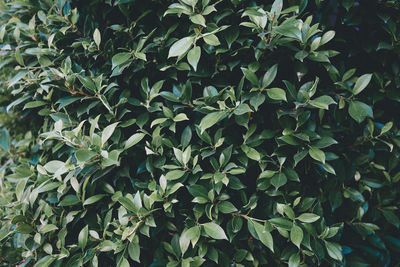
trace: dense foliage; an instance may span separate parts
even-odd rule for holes
[[[0,0],[0,161],[0,261],[3,266],[193,266],[392,266],[400,261],[399,207],[400,193],[400,3],[392,0],[323,0],[254,1],[242,0],[141,0]]]

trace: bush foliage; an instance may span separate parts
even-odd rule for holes
[[[3,266],[203,266],[388,266],[400,262],[399,207],[400,163],[400,90],[400,4],[393,0],[343,1],[330,0],[249,1],[179,0],[98,0],[84,1],[62,0],[0,0],[1,129],[0,134],[0,261]]]

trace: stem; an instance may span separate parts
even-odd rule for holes
[[[137,222],[135,226],[132,230],[127,236],[128,237],[135,233],[135,232],[143,222],[142,220],[138,222]]]
[[[240,216],[248,220],[256,221],[265,223],[267,221],[265,220],[252,217],[249,216],[244,214],[238,213],[231,213],[231,215],[236,216]]]

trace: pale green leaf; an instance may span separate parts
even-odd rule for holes
[[[367,87],[371,80],[372,76],[372,74],[365,74],[358,78],[354,86],[353,90],[353,94],[356,95],[360,93]]]
[[[94,40],[98,48],[100,47],[101,40],[101,36],[100,31],[96,28],[93,35]]]
[[[207,235],[214,239],[228,239],[224,231],[218,224],[211,222],[210,222],[202,225]]]
[[[169,51],[168,58],[173,57],[178,57],[182,55],[188,51],[193,44],[194,40],[194,37],[192,36],[188,36],[190,37],[185,37],[177,41],[170,47]]]
[[[96,152],[85,149],[82,149],[77,151],[76,150],[75,155],[76,159],[80,162],[85,162],[90,160],[98,154]]]
[[[314,159],[323,163],[325,163],[325,159],[326,157],[324,152],[318,148],[314,147],[311,147],[309,150],[309,155]]]
[[[341,261],[343,260],[342,249],[342,247],[337,243],[326,241],[324,241],[326,249],[327,249],[328,255],[332,258],[336,260]]]
[[[214,125],[224,117],[225,117],[226,113],[222,111],[217,111],[219,112],[215,112],[207,114],[201,121],[199,126],[202,134],[206,129],[207,129],[213,126]]]
[[[269,68],[268,70],[264,75],[262,82],[262,87],[265,88],[271,84],[274,80],[277,74],[278,64],[276,64]]]
[[[173,170],[169,172],[165,175],[165,176],[167,180],[175,180],[181,178],[185,173],[185,171],[179,170]]]
[[[78,238],[79,247],[80,247],[83,252],[85,248],[87,243],[88,237],[88,225],[86,225],[80,232]]]
[[[253,221],[251,223],[252,223],[260,241],[273,252],[274,252],[273,243],[273,239],[271,233],[267,231],[265,227],[261,224],[257,222]],[[250,221],[248,222],[250,223]]]
[[[146,135],[143,133],[136,133],[134,134],[126,140],[124,147],[125,150],[128,149],[133,146],[140,142],[144,137]]]
[[[294,224],[290,232],[290,238],[294,245],[295,244],[299,249],[300,247],[300,245],[303,239],[303,231],[299,226],[295,225]]]
[[[57,171],[65,166],[65,163],[61,161],[57,160],[53,160],[45,164],[44,167],[49,173],[56,173]]]
[[[274,100],[280,100],[287,101],[286,94],[286,93],[283,89],[279,88],[271,88],[266,90],[267,92],[268,97]]]
[[[102,132],[101,140],[101,144],[104,145],[112,135],[115,129],[119,122],[117,122],[107,126]]]
[[[205,18],[200,14],[195,14],[197,15],[190,16],[190,20],[194,23],[199,25],[203,25],[201,26],[206,27],[205,20]]]
[[[217,46],[220,45],[220,42],[217,36],[213,34],[210,34],[203,36],[203,40],[209,45],[213,46]]]
[[[188,63],[192,66],[195,71],[197,71],[197,66],[201,56],[201,48],[199,46],[195,46],[188,52],[187,57]]]
[[[299,220],[306,223],[311,223],[316,221],[321,217],[317,215],[312,213],[304,213],[302,214],[298,217],[296,218]]]

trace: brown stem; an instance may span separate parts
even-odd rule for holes
[[[135,232],[139,227],[143,221],[138,221],[140,222],[137,222],[135,226],[132,230],[127,236],[128,237],[135,233]]]

